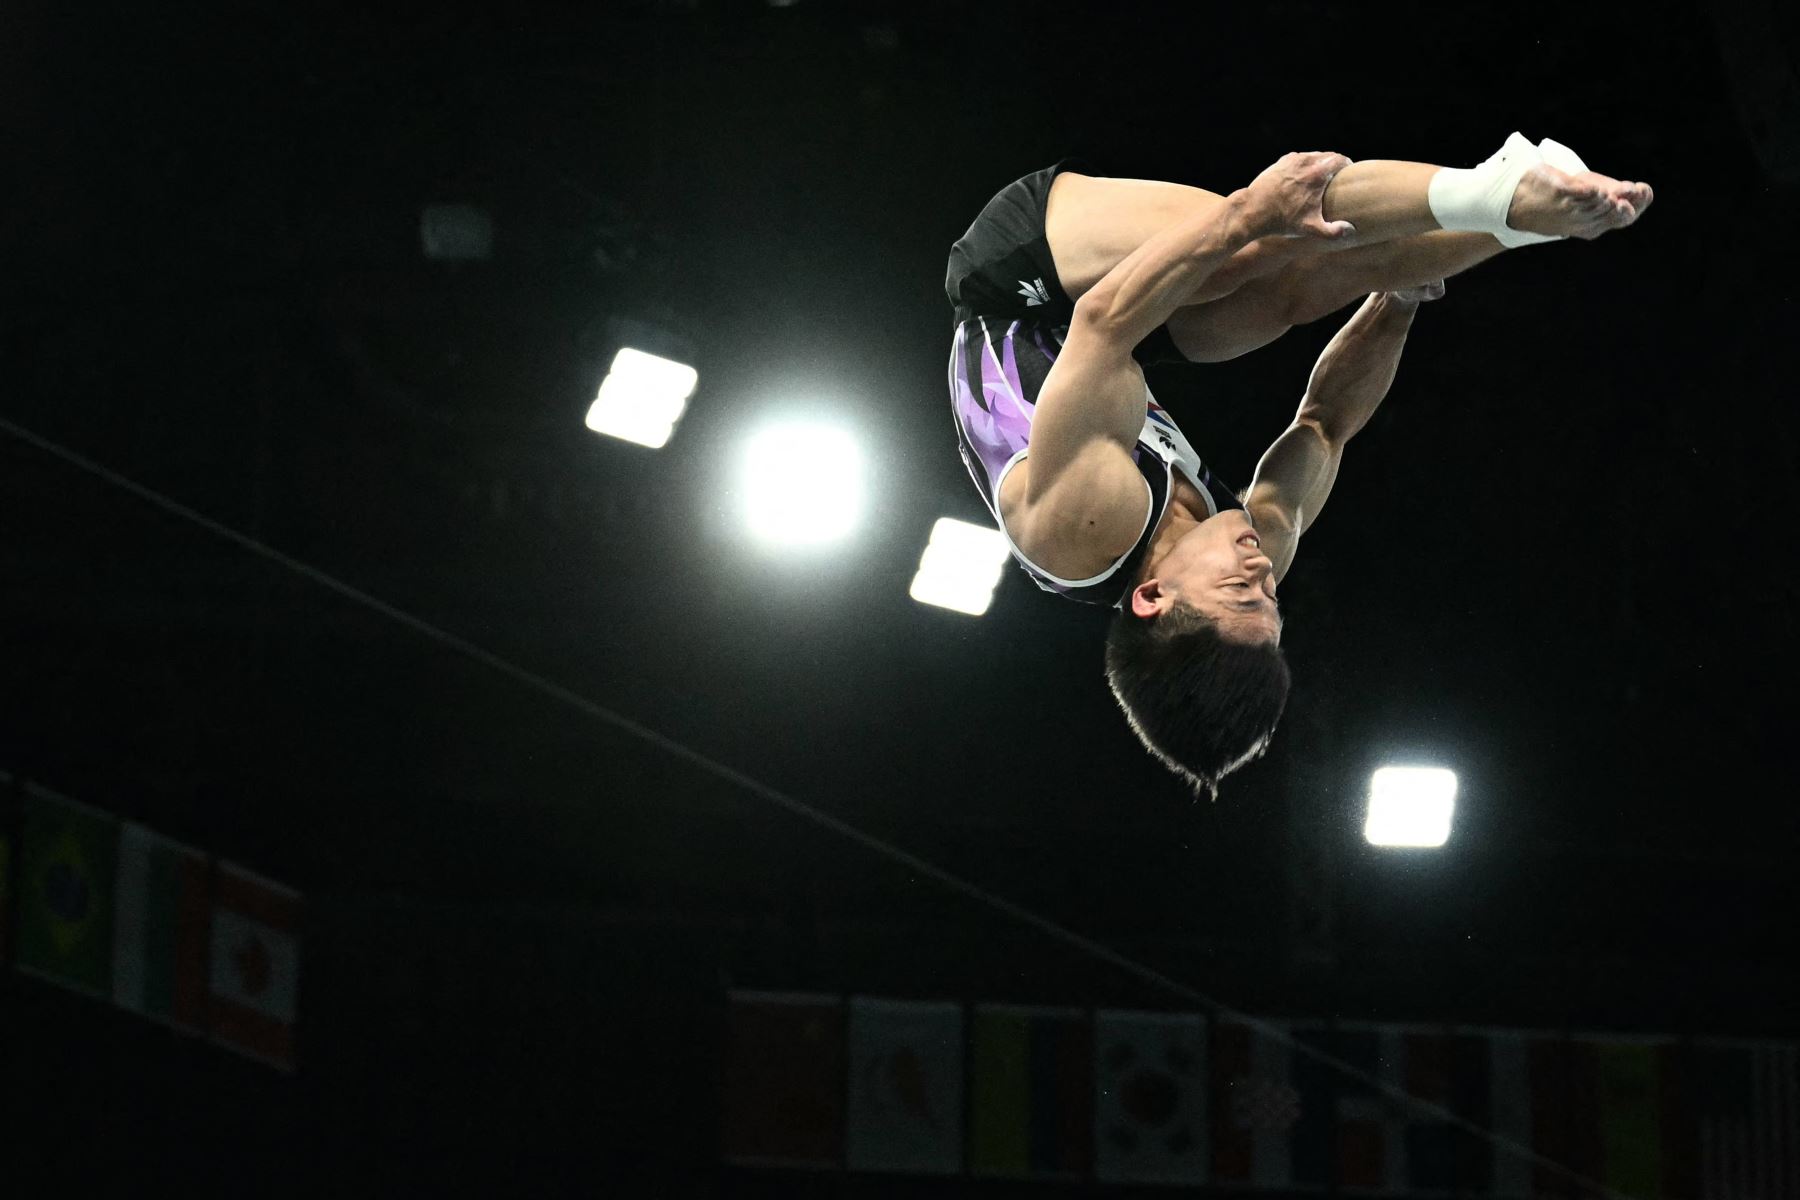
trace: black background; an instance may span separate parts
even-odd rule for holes
[[[17,4],[0,20],[7,183],[0,416],[646,727],[1238,1007],[1270,1014],[1791,1037],[1794,782],[1787,715],[1794,656],[1796,138],[1793,16],[1750,4],[1697,8],[1265,5],[692,3],[493,8],[236,5],[228,11]],[[299,1075],[289,1078],[22,978],[5,982],[6,1165],[23,1179],[163,1179],[193,1191],[779,1194],[800,1184],[721,1172],[716,1159],[716,1044],[725,986],[1099,1005],[1182,1002],[12,436],[0,437],[0,765],[292,883],[308,897]],[[1572,144],[1594,168],[1656,185],[1655,208],[1626,234],[1512,253],[1456,280],[1419,318],[1392,396],[1348,455],[1331,504],[1282,589],[1296,688],[1272,753],[1199,806],[1135,747],[1100,676],[1102,616],[1041,594],[1013,569],[980,620],[918,605],[905,592],[933,520],[983,515],[957,456],[942,381],[950,324],[941,289],[946,249],[998,186],[1070,152],[1109,172],[1234,188],[1290,148],[1469,165],[1515,129]],[[855,537],[826,553],[765,550],[743,531],[737,454],[753,428],[794,411],[827,412],[857,430],[870,464],[869,506]],[[1213,466],[1238,487],[1288,418],[1334,317],[1231,364],[1158,370],[1151,383]],[[660,453],[594,436],[580,423],[627,317],[688,338],[702,379],[689,414]],[[1358,805],[1369,770],[1396,758],[1443,763],[1462,779],[1455,836],[1442,851],[1396,855],[1361,844]],[[495,214],[495,259],[461,266],[422,259],[418,212],[427,202],[474,202]],[[819,1179],[812,1192],[934,1194],[935,1185]]]

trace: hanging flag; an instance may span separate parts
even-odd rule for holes
[[[1695,1121],[1699,1144],[1699,1200],[1759,1200],[1800,1195],[1800,1048],[1792,1043],[1705,1040],[1694,1043],[1692,1057],[1696,1099]]]
[[[1554,1035],[1528,1037],[1525,1042],[1525,1082],[1529,1089],[1530,1148],[1541,1161],[1530,1162],[1529,1186],[1509,1194],[1535,1197],[1571,1194],[1575,1187],[1568,1175],[1582,1155],[1577,1126],[1572,1066],[1567,1038]],[[1508,1168],[1516,1173],[1522,1169],[1515,1161]]]
[[[1081,1010],[982,1005],[973,1010],[968,1161],[972,1175],[1009,1178],[1086,1178],[1092,1167],[1092,1034],[1085,1014]]]
[[[1599,1181],[1603,1170],[1599,1164],[1594,1088],[1581,1082],[1582,1072],[1570,1042],[1561,1035],[1502,1029],[1460,1029],[1453,1040],[1449,1107],[1458,1116],[1482,1128],[1483,1135],[1456,1128],[1451,1135],[1454,1184],[1459,1194],[1487,1194],[1499,1200],[1587,1194],[1570,1173]]]
[[[207,861],[205,854],[127,821],[120,827],[113,930],[113,997],[118,1006],[195,1032],[202,1031],[207,979],[209,924]]]
[[[1485,1131],[1485,1135],[1454,1126],[1450,1133],[1453,1178],[1458,1192],[1512,1198],[1532,1195],[1532,1099],[1527,1049],[1528,1035],[1515,1030],[1458,1028],[1451,1038],[1448,1108],[1458,1117]]]
[[[845,1077],[845,1019],[841,999],[828,995],[734,991],[730,993],[723,1084],[722,1152],[726,1160],[747,1165],[826,1168],[841,1166],[843,1160]]]
[[[0,965],[9,962],[11,958],[10,930],[11,926],[13,860],[12,831],[14,827],[14,815],[12,777],[6,772],[0,770]]]
[[[29,783],[25,788],[18,859],[16,965],[23,971],[88,994],[105,997],[110,991],[112,896],[118,829],[117,818]]]
[[[12,856],[11,838],[5,827],[0,827],[0,965],[11,960],[10,932],[11,928]]]
[[[1611,1190],[1647,1200],[1692,1195],[1683,1128],[1692,1124],[1682,1116],[1684,1091],[1679,1046],[1672,1038],[1585,1035],[1571,1038],[1569,1045],[1573,1141],[1570,1166]]]
[[[1426,1027],[1339,1024],[1332,1040],[1333,1052],[1356,1072],[1336,1072],[1335,1184],[1348,1193],[1387,1195],[1449,1195],[1453,1185],[1451,1125],[1445,1120],[1451,1095],[1451,1040],[1446,1031]]]
[[[295,1063],[294,1030],[297,1014],[300,961],[300,894],[234,864],[221,861],[216,872],[209,944],[207,1021],[212,1041],[290,1071]]]
[[[1306,1051],[1329,1051],[1328,1032],[1322,1025],[1222,1017],[1212,1023],[1212,1163],[1214,1184],[1310,1191],[1328,1185],[1333,1158],[1332,1070]]]
[[[1095,1174],[1102,1182],[1204,1183],[1208,1177],[1209,1158],[1205,1021],[1197,1014],[1138,1012],[1104,1010],[1095,1014]]]
[[[963,1126],[963,1015],[959,1004],[915,1002],[854,997],[849,1004],[849,1105],[845,1161],[851,1169],[953,1175],[961,1170]]]

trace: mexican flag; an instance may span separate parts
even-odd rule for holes
[[[295,1063],[294,1028],[296,1022],[300,960],[300,894],[228,862],[218,864],[209,938],[208,1027],[213,1041],[289,1071]]]
[[[16,964],[21,970],[78,991],[103,996],[110,992],[112,941],[112,891],[118,833],[117,818],[28,783],[23,804],[22,835],[17,862],[17,927]]]
[[[850,1169],[947,1175],[959,1172],[963,1161],[964,1036],[962,1007],[956,1003],[888,1000],[861,996],[851,998],[849,1009],[849,1080],[846,1163]]]
[[[203,853],[161,836],[134,822],[125,822],[120,829],[113,928],[113,999],[121,1007],[198,1033],[203,1028],[208,932],[207,858]]]

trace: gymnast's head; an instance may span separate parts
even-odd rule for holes
[[[1220,778],[1264,753],[1286,703],[1291,675],[1280,646],[1281,618],[1276,601],[1273,568],[1245,514],[1231,509],[1196,524],[1161,554],[1148,557],[1109,632],[1105,658],[1108,681],[1134,732],[1150,752],[1200,793],[1215,797]]]

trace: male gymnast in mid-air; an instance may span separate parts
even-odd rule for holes
[[[1345,444],[1366,424],[1390,387],[1417,306],[1443,295],[1443,280],[1509,247],[1570,237],[1589,239],[1632,224],[1654,199],[1650,187],[1590,172],[1568,147],[1512,135],[1499,152],[1471,170],[1319,153],[1288,154],[1230,196],[1170,183],[1090,176],[1064,162],[1022,178],[997,194],[951,251],[946,287],[957,317],[949,379],[962,457],[1019,563],[1041,588],[1078,601],[1117,608],[1104,655],[1108,682],[1142,744],[1195,789],[1216,798],[1219,779],[1264,752],[1285,705],[1291,676],[1281,651],[1277,587],[1331,491]],[[1248,490],[1235,494],[1214,476],[1148,389],[1140,362],[1230,360],[1362,297],[1367,299],[1319,357],[1294,420],[1261,457]]]

